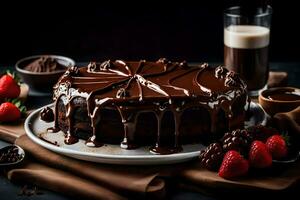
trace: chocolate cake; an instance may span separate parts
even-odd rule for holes
[[[142,146],[150,146],[151,153],[164,154],[178,152],[182,150],[181,144],[208,143],[221,137],[226,131],[244,126],[245,110],[248,104],[248,98],[245,83],[234,73],[221,66],[213,68],[205,64],[197,66],[190,66],[185,62],[171,62],[165,59],[160,59],[155,62],[149,62],[144,60],[133,62],[119,60],[100,63],[91,62],[87,67],[73,67],[69,68],[54,87],[55,113],[54,126],[51,130],[55,132],[60,130],[65,133],[65,144],[75,144],[80,138],[86,140],[86,146],[99,147],[105,144],[119,144],[122,149],[133,149]]]

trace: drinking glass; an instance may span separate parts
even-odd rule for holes
[[[224,15],[224,64],[228,69],[236,72],[243,78],[247,85],[250,96],[257,96],[259,91],[260,90],[266,88],[269,73],[268,54],[268,50],[270,39],[270,33],[272,9],[269,5],[262,7],[248,8],[240,7],[232,7],[225,10]]]

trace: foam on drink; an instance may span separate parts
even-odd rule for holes
[[[253,25],[233,25],[226,27],[224,30],[224,41],[225,45],[232,48],[241,49],[254,49],[261,48],[265,47],[269,45],[270,29],[265,27]]]

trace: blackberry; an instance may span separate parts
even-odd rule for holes
[[[218,170],[220,166],[224,156],[223,150],[221,144],[217,143],[212,143],[200,152],[200,157],[199,155],[201,165],[209,170],[216,171]]]
[[[242,155],[247,156],[248,152],[249,152],[250,146],[253,140],[253,137],[245,130],[237,129],[230,132],[225,133],[225,134],[221,140],[223,149],[226,152],[230,150],[235,150],[242,154]]]
[[[266,141],[270,136],[275,135],[280,133],[276,130],[276,129],[268,127],[266,127],[262,125],[255,125],[257,126],[252,126],[246,129],[246,130],[248,133],[253,139],[254,140],[258,140],[263,142],[267,142]]]

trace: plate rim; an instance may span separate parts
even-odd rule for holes
[[[43,108],[48,107],[53,107],[55,103],[51,103],[41,107],[30,113],[26,119],[24,123],[24,127],[26,135],[33,141],[37,144],[51,151],[57,152],[57,153],[69,156],[69,157],[80,156],[87,156],[91,158],[101,159],[101,161],[91,161],[94,162],[99,162],[104,163],[106,162],[102,160],[110,161],[105,163],[116,164],[137,164],[132,162],[138,162],[142,161],[146,164],[150,164],[151,162],[162,163],[171,163],[171,161],[179,162],[182,160],[190,160],[194,158],[200,154],[201,149],[197,151],[187,152],[173,153],[175,154],[159,155],[154,154],[152,155],[124,155],[104,154],[92,152],[88,152],[77,150],[69,149],[62,147],[56,146],[48,143],[40,139],[32,130],[30,126],[34,120]],[[264,118],[260,124],[265,124],[267,120],[267,115],[263,109],[258,103],[254,102],[250,102],[250,104],[255,105],[260,107],[260,109],[264,114]],[[126,161],[128,163],[117,163],[117,160],[121,162]],[[198,145],[204,147],[203,143]],[[177,160],[170,160],[175,158]],[[76,157],[75,158],[79,159],[81,158]]]
[[[156,154],[150,155],[118,155],[110,154],[110,155],[98,153],[89,152],[85,152],[77,150],[68,149],[56,146],[48,143],[38,138],[38,136],[31,131],[30,124],[31,119],[35,117],[42,109],[46,107],[50,107],[54,105],[54,103],[52,103],[39,108],[31,113],[30,114],[26,119],[24,123],[25,133],[26,131],[27,136],[31,139],[36,143],[46,148],[60,153],[67,154],[75,154],[81,156],[88,156],[95,157],[103,159],[125,159],[123,160],[132,159],[155,159],[159,158],[163,159],[168,158],[172,158],[176,157],[177,158],[183,156],[185,159],[188,154],[191,158],[192,157],[199,154],[200,150],[199,151],[185,152],[163,155],[154,155]]]

